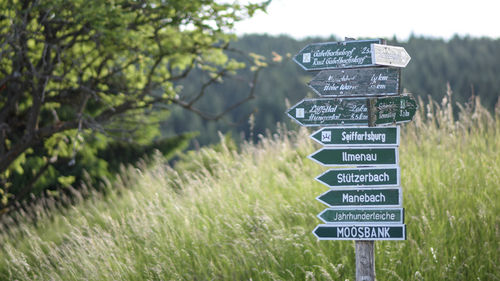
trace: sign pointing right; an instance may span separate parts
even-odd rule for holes
[[[410,60],[411,59],[409,55],[403,47],[385,45],[377,44],[371,44],[372,58],[372,63],[378,65],[382,65],[398,67],[406,67]]]

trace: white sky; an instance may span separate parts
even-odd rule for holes
[[[400,41],[408,38],[410,34],[421,35],[450,39],[454,34],[465,35],[470,35],[474,37],[486,36],[494,38],[500,38],[500,0],[413,0],[409,1],[405,0],[273,0],[268,8],[267,14],[259,12],[252,18],[236,24],[234,32],[239,35],[250,33],[266,33],[272,35],[287,34],[299,39],[310,36],[318,36],[327,37],[333,34],[341,39],[346,37],[392,38],[394,34]],[[238,1],[242,3],[247,1]]]

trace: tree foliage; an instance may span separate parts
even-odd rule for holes
[[[99,150],[105,149],[109,143],[117,139],[145,144],[159,135],[157,121],[165,117],[164,111],[158,109],[171,104],[187,109],[207,119],[217,119],[242,102],[238,101],[216,113],[209,114],[198,108],[198,102],[206,93],[205,89],[246,66],[243,62],[227,57],[229,41],[235,39],[229,32],[234,23],[253,14],[257,10],[265,8],[266,4],[224,4],[211,0],[160,0],[156,1],[110,0],[56,0],[48,1],[26,0],[0,0],[0,199],[4,207],[10,197],[18,193],[17,200],[30,193],[44,180],[56,180],[63,185],[72,184],[74,176],[61,174],[56,167],[64,164],[71,167],[78,160],[87,162],[86,167],[93,166],[92,176],[101,176],[108,164],[97,156]],[[177,84],[191,74],[195,69],[208,77],[195,92],[187,93]],[[252,86],[242,99],[244,101],[252,98]],[[17,178],[24,183],[14,187],[12,181]],[[260,66],[252,74],[255,80]]]

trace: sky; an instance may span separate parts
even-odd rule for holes
[[[463,36],[500,38],[500,0],[475,0],[471,1],[455,0],[368,0],[275,0],[268,6],[267,13],[259,12],[252,18],[236,24],[234,32],[239,35],[255,33],[275,35],[286,34],[298,39],[315,36],[327,37],[333,35],[339,38],[349,37],[354,38],[391,38],[395,35],[398,40],[406,40],[411,34],[438,38],[449,39],[456,34]],[[247,1],[238,1],[244,3]]]

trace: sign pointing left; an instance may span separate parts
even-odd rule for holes
[[[374,68],[325,70],[320,72],[309,82],[309,86],[320,96],[325,97],[374,96],[390,96],[399,95],[400,91],[400,69],[391,67],[372,67]]]
[[[398,164],[398,151],[396,147],[371,148],[351,147],[332,148],[326,147],[328,148],[323,148],[308,156],[308,158],[324,166],[372,166],[376,165],[377,167],[382,166],[394,165]]]
[[[382,43],[382,39],[377,39],[373,40],[359,40],[336,42],[318,43],[310,44],[303,48],[293,59],[299,65],[306,70],[316,70],[342,68],[348,68],[374,66],[372,59],[371,44],[378,44]]]
[[[320,240],[406,240],[406,229],[404,224],[398,225],[347,225],[323,224],[316,227],[313,232],[316,237]]]

